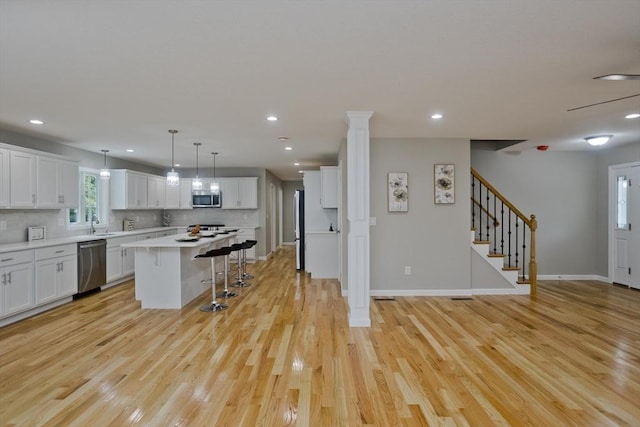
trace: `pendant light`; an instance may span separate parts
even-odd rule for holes
[[[196,148],[196,176],[192,181],[192,189],[195,190],[202,190],[203,184],[198,175],[198,152],[199,146],[203,145],[202,144],[198,142],[194,142],[193,144]]]
[[[171,167],[172,165],[171,171],[167,173],[166,182],[168,186],[179,186],[179,174],[175,171],[174,166],[175,165],[174,158],[174,136],[179,131],[172,129],[167,131],[172,134],[172,156]]]
[[[104,153],[104,166],[100,171],[100,178],[104,180],[109,180],[110,178],[110,171],[107,167],[107,153],[110,151],[106,149],[103,149],[100,151]]]
[[[210,153],[214,156],[213,167],[213,180],[210,186],[210,189],[211,193],[215,194],[219,194],[220,189],[218,184],[215,179],[216,161],[216,157],[218,154],[218,152],[214,152]]]

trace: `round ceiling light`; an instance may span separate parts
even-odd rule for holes
[[[288,147],[285,147],[285,150],[290,151],[294,149],[290,146],[286,146]]]
[[[430,116],[432,117],[430,118],[435,119],[442,119],[444,117],[443,114],[439,113],[436,113]]]
[[[270,121],[277,121],[278,119],[278,117],[273,115],[271,115],[267,117],[267,120]]]
[[[626,119],[633,119],[640,118],[640,113],[633,113],[625,116]]]
[[[586,137],[585,139],[590,145],[597,146],[603,145],[607,143],[612,137],[612,135],[600,135],[596,136]]]
[[[37,125],[43,125],[44,123],[44,121],[37,119],[33,119],[29,120],[29,123]]]

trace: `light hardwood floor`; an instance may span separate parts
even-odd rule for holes
[[[211,298],[206,294],[182,310],[141,310],[134,298],[132,281],[0,330],[0,420],[3,425],[92,426],[144,425],[149,426],[407,426],[422,425],[467,426],[519,425],[538,426],[640,426],[640,292],[596,282],[540,282],[537,300],[522,296],[484,296],[462,301],[443,297],[405,297],[390,301],[371,301],[372,328],[349,329],[347,325],[347,307],[336,280],[311,280],[295,272],[292,248],[280,249],[271,260],[252,265],[253,285],[228,301],[231,309],[220,313],[202,313],[197,308]]]

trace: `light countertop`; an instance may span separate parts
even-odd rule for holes
[[[234,238],[238,233],[219,234],[214,237],[205,237],[209,234],[203,232],[198,240],[194,241],[178,241],[181,239],[189,239],[194,238],[188,233],[184,233],[173,235],[160,237],[153,239],[149,239],[132,242],[124,243],[119,246],[129,248],[195,248],[208,245],[230,238]]]

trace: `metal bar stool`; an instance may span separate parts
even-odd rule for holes
[[[257,240],[245,240],[245,242],[243,242],[246,246],[242,251],[243,261],[244,267],[243,278],[249,280],[254,278],[254,276],[250,274],[246,273],[246,262],[247,264],[246,257],[246,250],[251,248],[255,246],[257,244]]]
[[[200,311],[207,312],[212,312],[224,310],[228,308],[228,305],[216,302],[216,281],[215,262],[215,258],[219,256],[225,256],[225,260],[231,252],[231,247],[222,247],[224,248],[214,249],[209,251],[204,254],[197,255],[196,258],[210,258],[212,274],[212,280],[211,278],[212,288],[212,300],[211,304],[200,307]],[[225,283],[227,280],[226,269],[225,271]],[[205,279],[203,282],[207,282]]]
[[[228,285],[228,274],[230,266],[229,255],[232,251],[230,247],[224,247],[223,249],[227,250],[227,252],[224,256],[224,271],[217,274],[224,274],[224,290],[216,294],[216,297],[221,298],[225,298],[234,297],[238,295],[238,293],[229,290]]]
[[[230,246],[231,250],[238,252],[237,259],[236,282],[233,283],[232,286],[237,287],[246,287],[250,286],[250,283],[246,282],[243,274],[245,273],[244,268],[241,251],[246,248],[246,243],[237,243]]]

